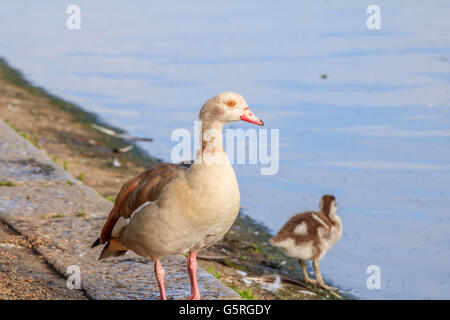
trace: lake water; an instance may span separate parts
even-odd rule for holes
[[[321,195],[329,192],[337,197],[344,230],[341,240],[322,260],[322,270],[327,280],[360,298],[415,298],[450,298],[450,1],[376,1],[381,9],[381,30],[368,31],[366,24],[368,3],[357,1],[316,1],[312,4],[301,4],[297,1],[255,1],[134,2],[133,6],[120,1],[75,1],[81,8],[81,30],[67,30],[66,1],[1,1],[0,6],[0,55],[17,67],[33,82],[100,115],[105,120],[137,136],[154,137],[154,144],[141,144],[151,154],[168,160],[174,143],[169,138],[175,128],[193,129],[193,123],[204,100],[222,91],[236,91],[242,93],[254,112],[264,120],[267,129],[280,129],[280,171],[274,176],[260,176],[260,165],[235,165],[245,212],[276,232],[294,213],[317,208]],[[375,264],[381,269],[381,290],[368,290],[366,268]],[[232,127],[253,128],[249,123],[235,123]]]

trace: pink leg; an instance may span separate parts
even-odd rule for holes
[[[165,295],[165,290],[164,281],[165,271],[162,266],[160,260],[156,260],[154,266],[154,271],[156,278],[158,282],[160,293],[160,299],[163,300],[167,300],[166,293]]]
[[[190,279],[191,289],[191,295],[188,300],[200,300],[200,293],[198,287],[196,275],[197,267],[196,252],[190,252],[188,258],[188,271]]]

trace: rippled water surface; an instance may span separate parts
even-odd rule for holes
[[[280,129],[280,171],[274,176],[260,176],[258,165],[235,165],[245,212],[276,231],[292,215],[303,210],[316,209],[322,193],[332,193],[337,197],[344,228],[342,239],[322,261],[322,270],[327,280],[361,298],[450,298],[450,18],[450,3],[446,1],[380,1],[382,30],[370,31],[366,28],[366,3],[359,1],[316,1],[307,5],[294,1],[228,1],[160,2],[138,1],[132,6],[123,1],[77,1],[81,8],[82,30],[76,31],[66,29],[66,3],[58,1],[1,1],[0,6],[0,54],[35,83],[98,114],[109,123],[123,128],[133,135],[154,137],[155,143],[141,145],[152,154],[168,160],[174,143],[169,138],[175,128],[192,128],[201,103],[218,92],[231,90],[242,93],[255,113],[263,119],[268,129]],[[369,290],[366,286],[368,265],[378,265],[381,270],[381,290]],[[230,127],[252,128],[250,124],[236,123]]]

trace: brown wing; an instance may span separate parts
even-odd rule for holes
[[[162,190],[169,182],[178,177],[181,172],[185,170],[185,167],[173,164],[165,163],[160,163],[144,171],[138,176],[131,179],[124,184],[117,196],[114,206],[109,215],[101,232],[100,239],[95,242],[92,246],[93,247],[99,244],[103,244],[110,240],[112,230],[120,217],[128,218],[138,207],[148,201],[154,201],[158,199]]]
[[[311,211],[298,214],[289,219],[287,223],[281,228],[277,234],[273,239],[275,242],[280,242],[288,238],[292,238],[296,240],[296,243],[299,243],[303,241],[316,239],[318,236],[318,229],[321,225],[317,220],[313,218],[313,214],[320,216],[324,220],[325,220],[320,213]],[[302,223],[306,223],[308,234],[306,235],[299,235],[295,233],[295,228]]]

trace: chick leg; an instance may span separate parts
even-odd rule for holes
[[[162,266],[160,260],[156,260],[154,266],[154,271],[158,284],[160,292],[160,299],[163,300],[167,300],[166,293],[165,295],[165,290],[164,281],[165,271]]]
[[[318,285],[322,288],[329,291],[336,290],[338,289],[325,284],[322,277],[320,270],[319,263],[317,259],[313,259],[313,264],[316,275]]]
[[[302,260],[298,260],[303,272],[304,281],[305,283],[314,284],[316,283],[316,280],[309,278],[308,271],[307,273],[306,261]]]
[[[191,295],[188,300],[200,300],[200,294],[197,282],[196,271],[197,273],[197,267],[196,252],[190,252],[188,256],[188,271],[190,279],[191,289]]]

